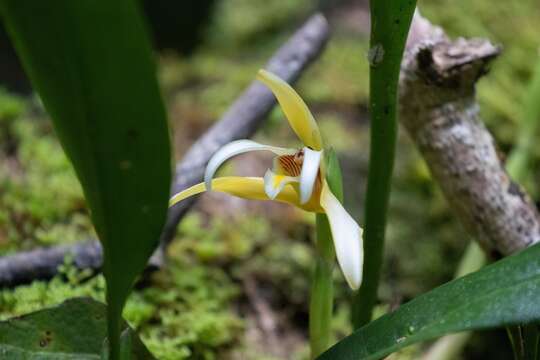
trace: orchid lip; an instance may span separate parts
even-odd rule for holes
[[[276,198],[286,185],[292,182],[298,182],[298,177],[294,177],[283,175],[276,175],[272,170],[268,169],[264,177],[265,192],[269,199],[273,200]],[[275,182],[277,176],[281,177],[276,187]]]

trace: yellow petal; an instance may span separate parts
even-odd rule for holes
[[[362,280],[363,254],[363,247],[362,230],[353,218],[347,212],[339,201],[330,190],[328,185],[325,180],[322,190],[320,201],[322,206],[326,213],[330,224],[336,255],[339,265],[346,280],[350,287],[354,290],[358,289]]]
[[[212,180],[212,191],[224,192],[242,198],[256,200],[270,200],[265,192],[265,187],[263,178],[257,177],[220,177]],[[206,187],[204,183],[199,183],[181,192],[174,195],[169,202],[169,206],[173,206],[186,198],[199,194],[206,191]],[[283,202],[299,206],[299,199],[297,191],[290,185],[285,185],[274,200]]]
[[[315,150],[322,150],[322,141],[319,129],[312,115],[307,106],[301,98],[291,86],[277,76],[265,70],[259,70],[257,78],[259,80],[269,87],[276,97],[292,128],[297,135],[305,145],[310,147]]]

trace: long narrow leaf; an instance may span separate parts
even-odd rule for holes
[[[540,297],[540,244],[483,268],[479,271],[453,281],[435,289],[417,298],[402,306],[395,311],[380,318],[363,327],[334,346],[320,357],[319,360],[361,359],[365,360],[378,359],[411,344],[432,339],[447,334],[461,331],[535,322],[540,320],[540,307],[537,302]]]
[[[52,0],[46,1],[24,0],[0,0],[0,13],[34,87],[38,92],[54,123],[57,134],[81,181],[97,232],[104,248],[104,272],[107,279],[110,341],[114,360],[118,357],[118,340],[122,307],[136,277],[145,265],[157,242],[166,215],[170,176],[170,154],[169,137],[164,109],[158,88],[151,51],[142,19],[133,0]]]

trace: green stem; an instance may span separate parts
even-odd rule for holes
[[[312,360],[329,348],[330,343],[331,331],[331,324],[333,305],[333,283],[332,274],[334,258],[334,250],[328,220],[324,214],[317,214],[316,222],[317,226],[317,236],[316,247],[317,257],[314,271],[312,277],[312,283],[310,303],[310,313],[309,330],[311,353]]]
[[[121,312],[121,305],[119,310],[119,308],[117,299],[112,296],[112,292],[107,288],[107,298],[108,338],[107,336],[108,344],[108,360],[120,360],[120,345],[121,323],[121,319],[119,315]]]
[[[132,333],[130,328],[128,327],[122,332],[120,340],[120,360],[130,360],[132,359],[133,349],[133,338]]]
[[[397,88],[402,57],[406,39],[416,4],[416,0],[377,0],[370,3],[371,17],[372,21],[369,58],[370,64],[370,99],[371,137],[369,171],[365,207],[364,251],[365,255],[364,272],[364,279],[360,289],[354,298],[352,316],[355,329],[371,321],[372,311],[376,301],[383,255],[386,221],[397,134]]]
[[[476,241],[471,241],[466,250],[458,266],[456,273],[454,277],[456,279],[481,269],[487,262],[487,258],[483,250]]]
[[[522,327],[522,331],[525,345],[524,359],[537,360],[539,353],[539,346],[540,334],[539,329],[537,324],[527,324]]]
[[[515,360],[538,360],[538,348],[540,336],[537,324],[526,324],[525,325],[511,326],[506,328],[513,350]]]
[[[335,255],[334,245],[329,222],[325,214],[316,214],[316,262],[312,277],[312,284],[310,301],[309,322],[309,330],[311,353],[311,359],[315,358],[329,348],[331,336],[331,324],[333,305],[333,280],[332,273]],[[326,176],[326,180],[330,189],[339,201],[343,202],[342,175],[338,159],[335,153],[332,149],[325,150],[325,161],[324,161]]]

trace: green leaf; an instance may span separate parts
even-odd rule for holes
[[[57,134],[81,181],[97,232],[104,248],[104,272],[107,280],[110,341],[114,360],[119,356],[119,326],[122,308],[136,277],[144,267],[157,243],[166,215],[171,174],[169,137],[165,113],[157,83],[152,55],[144,25],[135,2],[131,0],[54,0],[46,1],[24,0],[0,0],[0,13],[34,87],[38,92],[54,123]]]
[[[0,358],[15,360],[51,359],[68,360],[99,360],[102,350],[107,331],[106,314],[106,306],[89,298],[78,298],[69,300],[56,307],[42,310],[23,316],[0,322]],[[132,360],[149,360],[154,359],[144,345],[124,321],[121,326],[129,332],[129,338],[132,345]]]
[[[418,297],[394,311],[366,325],[341,341],[321,356],[319,360],[359,359],[379,359],[406,346],[422,341],[430,340],[449,333],[509,325],[536,322],[540,319],[540,307],[537,302],[540,297],[540,243],[519,253],[499,261],[476,272],[448,283]]]

